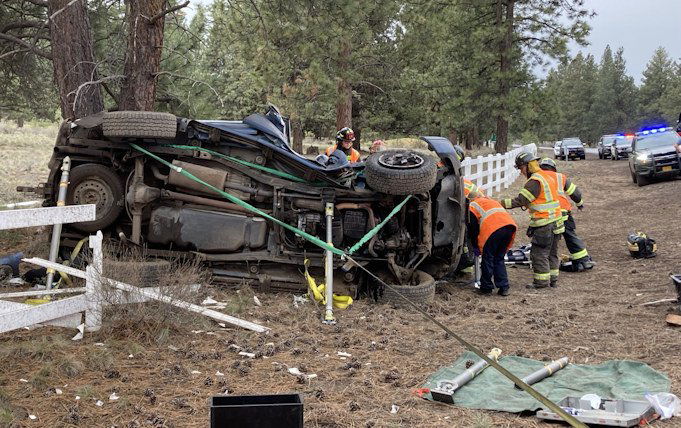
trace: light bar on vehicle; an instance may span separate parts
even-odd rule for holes
[[[655,133],[668,131],[673,129],[670,127],[653,127],[655,128],[651,128],[645,129],[637,133],[637,135],[639,134],[644,135],[655,134]]]

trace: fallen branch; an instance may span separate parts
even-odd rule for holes
[[[149,23],[152,24],[159,19],[164,16],[168,14],[183,8],[189,5],[190,1],[189,0],[185,2],[168,9],[166,9],[154,16],[149,19]]]
[[[642,303],[637,306],[647,306],[654,305],[662,303],[671,302],[675,302],[679,299],[673,298],[665,298],[667,299],[662,299],[654,301]]]
[[[107,81],[117,79],[123,79],[127,76],[123,75],[115,75],[111,76],[108,76],[97,80],[86,82],[80,85],[76,90],[69,93],[67,97],[75,93],[73,104],[73,108],[75,111],[78,99],[82,90],[90,85],[101,84]]]

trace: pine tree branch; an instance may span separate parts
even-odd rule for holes
[[[183,8],[189,5],[190,1],[188,0],[183,3],[162,11],[156,15],[155,15],[149,19],[149,23],[152,24],[159,19],[163,17],[168,14]]]
[[[52,60],[53,58],[51,54],[41,49],[34,45],[27,42],[26,41],[11,35],[3,33],[0,33],[0,39],[6,40],[24,47],[35,54],[47,59]]]
[[[48,5],[48,1],[46,0],[24,0],[28,2],[38,6],[47,7]]]
[[[203,85],[209,88],[215,95],[218,99],[222,107],[224,107],[224,103],[218,92],[209,84],[203,81],[198,80],[193,78],[166,71],[161,71],[153,74],[156,79],[160,76],[165,75],[172,77],[188,80],[194,83],[194,84],[198,84]]]

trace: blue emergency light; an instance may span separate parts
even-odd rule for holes
[[[642,130],[638,133],[644,135],[654,134],[659,132],[660,133],[670,130],[672,128],[665,126],[661,126],[657,125],[659,126],[650,127],[642,129]]]

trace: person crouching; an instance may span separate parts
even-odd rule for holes
[[[500,296],[509,296],[509,282],[504,260],[504,256],[513,243],[517,227],[514,220],[498,201],[485,197],[480,196],[470,201],[469,208],[472,215],[469,216],[469,234],[477,255],[482,254],[480,288],[475,290],[480,294],[491,294],[496,286]]]

